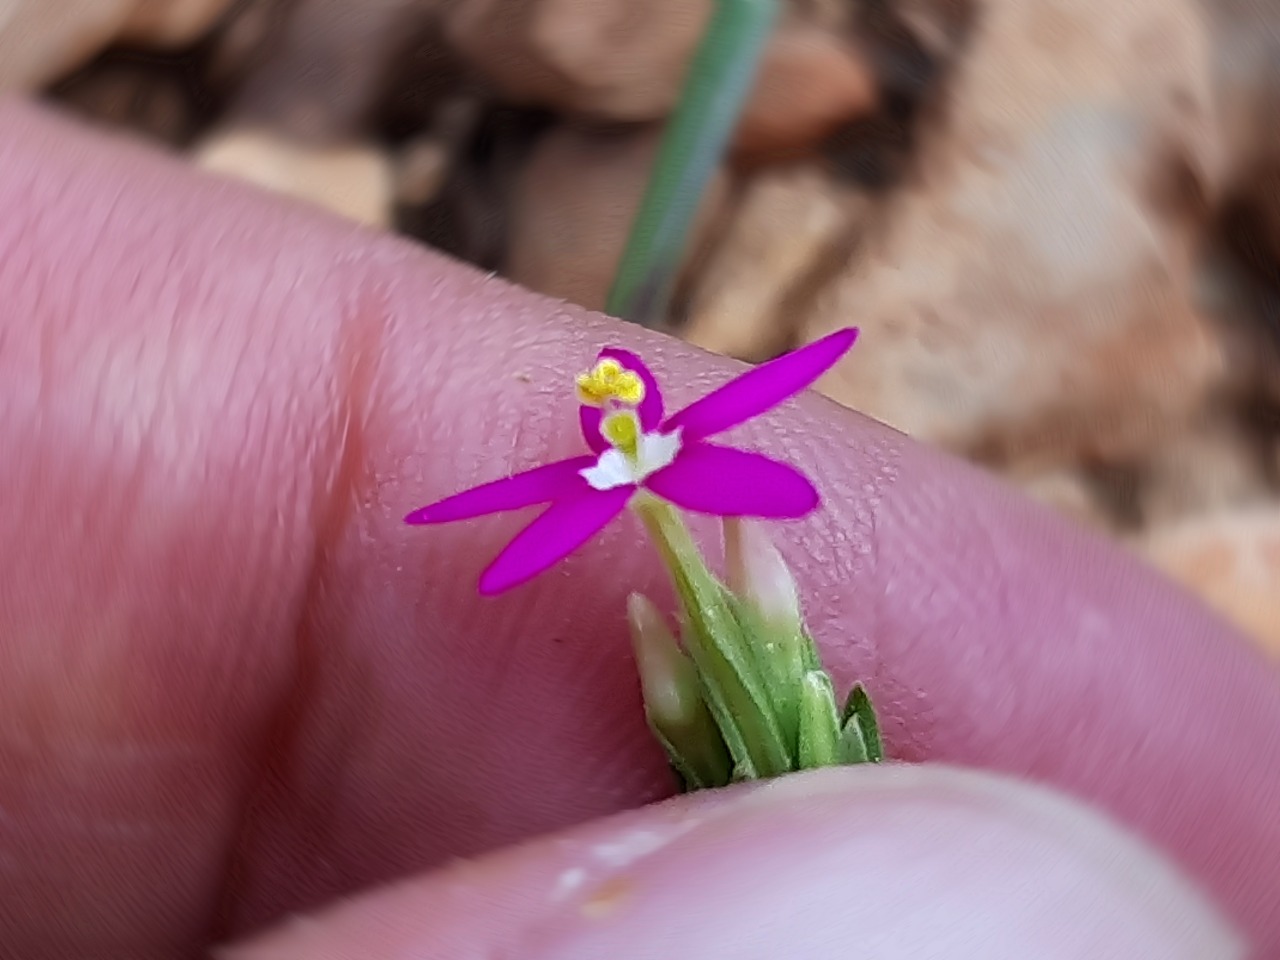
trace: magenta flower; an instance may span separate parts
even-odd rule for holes
[[[524,582],[569,555],[620,514],[641,489],[685,510],[726,517],[798,518],[818,506],[819,495],[810,480],[793,467],[759,454],[711,443],[708,438],[762,414],[808,387],[852,347],[859,331],[849,327],[749,371],[667,418],[661,392],[653,375],[635,354],[616,348],[602,349],[593,368],[577,378],[581,430],[591,454],[551,463],[465,491],[410,513],[405,519],[408,524],[445,523],[547,503],[551,506],[512,540],[480,577],[480,593],[493,596]]]

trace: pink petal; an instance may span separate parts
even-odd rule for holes
[[[652,432],[660,426],[665,414],[664,403],[660,388],[653,374],[636,354],[620,348],[608,347],[599,352],[597,359],[610,358],[617,360],[624,368],[638,374],[645,387],[645,396],[637,409],[642,428],[647,432]],[[599,408],[583,405],[580,408],[580,424],[583,435],[589,447],[598,454],[609,446],[599,431],[603,413]]]
[[[853,345],[858,334],[857,328],[845,328],[804,347],[758,366],[691,404],[671,417],[664,430],[683,426],[685,439],[697,440],[728,429],[763,413],[807,388],[841,358]]]
[[[671,465],[655,473],[644,482],[645,487],[659,496],[687,510],[721,516],[749,516],[780,519],[796,518],[807,514],[818,505],[820,497],[812,482],[795,468],[762,455],[706,442],[698,442],[685,447]]]
[[[621,487],[606,491],[598,491],[588,487],[586,493],[555,503],[515,537],[480,577],[479,592],[485,595],[498,594],[530,579],[573,552],[616,517],[624,508],[635,491],[635,487]]]
[[[579,472],[595,463],[594,456],[581,456],[548,464],[464,491],[410,513],[404,520],[410,524],[432,524],[456,521],[563,499],[590,488]]]

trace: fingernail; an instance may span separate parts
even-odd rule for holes
[[[815,960],[836,957],[1077,960],[1156,958],[1163,960],[1232,960],[1246,955],[1242,940],[1215,908],[1163,858],[1100,814],[1060,795],[1013,779],[936,765],[866,765],[827,769],[678,798],[367,895],[222,955],[223,960],[417,960],[481,960],[501,955],[533,960],[647,960],[689,957],[698,960]]]
[[[671,957],[804,960],[839,956],[985,958],[1230,958],[1244,955],[1242,944],[1217,912],[1168,863],[1108,820],[1056,794],[1014,781],[940,767],[893,766],[823,771],[783,778],[741,796],[730,810],[590,887],[527,934],[519,956],[528,960],[634,960]]]

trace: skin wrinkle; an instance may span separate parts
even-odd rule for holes
[[[66,328],[72,332],[72,336],[64,336],[58,352],[59,360],[54,361],[56,368],[51,376],[55,378],[54,383],[62,382],[75,373],[77,368],[85,363],[85,351],[77,349],[87,336],[87,342],[91,348],[87,353],[87,362],[93,362],[94,358],[101,356],[107,358],[113,364],[121,363],[124,359],[116,349],[120,343],[118,337],[113,339],[108,349],[103,350],[104,343],[103,334],[99,333],[97,323],[87,325],[81,318],[87,319],[98,314],[97,304],[92,308],[79,308],[78,303],[71,311],[63,312],[55,309],[54,315],[60,317],[75,318],[75,323]],[[65,435],[70,431],[72,437],[84,431],[94,434],[101,432],[102,418],[106,415],[100,406],[87,412],[92,418],[86,421],[78,421],[73,415],[76,410],[75,404],[78,398],[83,395],[82,391],[90,396],[94,396],[93,390],[85,390],[82,379],[71,390],[61,391],[57,394],[60,406],[65,412],[62,420],[58,425],[46,424],[47,429],[58,429]],[[147,915],[163,925],[164,918],[169,917],[180,923],[189,923],[191,919],[185,906],[179,912],[178,905],[182,898],[173,896],[175,892],[191,888],[191,876],[174,875],[172,881],[166,879],[170,871],[168,867],[157,874],[165,891],[165,898],[158,903],[148,904]],[[120,456],[118,449],[113,459],[121,466],[131,470],[135,479],[121,478],[113,478],[111,484],[105,489],[130,496],[136,496],[140,488],[136,475],[138,466],[151,466],[150,479],[162,478],[166,480],[171,478],[172,468],[162,461],[154,454],[138,456],[132,455]],[[156,708],[161,706],[165,693],[157,688],[158,699],[152,699],[150,695],[145,693],[150,676],[145,671],[142,675],[131,681],[129,686],[130,696],[138,699],[137,707],[127,715],[107,718],[115,724],[125,724],[124,729],[129,729],[128,724],[138,722],[152,723],[151,717]],[[184,444],[184,439],[171,435],[171,439],[178,441],[166,447],[166,454],[182,459],[184,463],[194,467],[191,479],[198,481],[208,474],[207,464],[210,450],[215,449],[220,453],[229,448],[211,448],[189,447]],[[181,413],[189,415],[193,403],[198,405],[202,400],[212,400],[215,404],[220,403],[215,393],[207,391],[202,397],[197,389],[193,399],[187,399],[183,391],[172,389],[176,384],[162,380],[167,386],[157,394],[164,399],[161,408],[152,409],[164,409],[163,404],[167,404],[169,399],[182,396],[183,400],[179,405],[166,408],[164,416],[177,416]],[[212,362],[206,365],[206,369],[214,373],[213,383],[224,382],[228,387],[228,395],[234,395],[233,382],[242,382],[245,376],[245,366],[238,358],[229,371],[220,362],[223,358],[215,351],[207,358]],[[99,916],[104,919],[100,925],[104,931],[129,920],[133,913],[132,906],[125,910],[115,910],[111,920],[105,919],[113,914],[112,906],[113,898],[109,896],[102,900],[100,908],[93,913],[82,912],[81,916],[86,925],[84,929],[92,929],[89,922],[91,916]],[[125,559],[124,563],[129,563],[129,557],[136,557],[140,548],[136,536],[122,539],[117,537],[118,551]],[[101,775],[104,779],[101,786],[109,793],[122,792],[126,795],[134,789],[133,785],[122,779],[118,780],[117,784],[112,784],[109,770],[103,770]],[[96,522],[100,528],[104,519],[108,524],[118,524],[123,517],[118,509],[109,509],[116,505],[112,503],[99,503],[99,507],[108,507],[106,511],[98,509]],[[189,852],[177,857],[170,856],[163,859],[164,864],[171,864],[173,871],[185,870],[192,859]],[[159,437],[163,435],[163,431],[141,430],[135,434],[145,444],[156,450]],[[135,302],[134,298],[140,295],[140,288],[136,281],[136,277],[126,277],[128,288],[123,303],[127,305]],[[151,522],[153,526],[157,521],[154,515],[157,506],[165,506],[168,502],[168,490],[176,489],[174,484],[168,484],[165,489],[159,490],[160,498],[151,504],[153,516]],[[162,327],[161,333],[167,333],[176,330],[173,326],[166,327],[163,316],[156,318],[149,317],[144,321],[139,322],[138,326]],[[137,222],[131,219],[129,224],[117,224],[114,228],[103,227],[117,237],[122,232],[126,238],[137,231],[129,225]],[[257,478],[256,482],[265,490],[270,490],[271,479],[268,472],[241,474],[249,478]],[[158,627],[159,621],[138,623],[139,630],[142,634],[150,636],[164,636],[165,632],[151,629],[151,623]],[[61,703],[55,698],[50,698],[45,706],[59,706],[64,710],[79,703],[75,695],[66,697],[65,702]],[[219,781],[224,774],[206,767],[203,771],[198,768],[194,771],[196,779],[194,783],[198,785],[202,779],[212,774]],[[216,500],[211,503],[205,502],[206,514],[212,513],[212,523],[218,524],[217,516],[227,512],[219,508]],[[70,234],[75,238],[66,257],[67,262],[74,263],[77,254],[76,245],[82,242],[83,234]],[[245,502],[249,504],[263,502],[260,494],[249,492],[248,488],[242,488],[238,496],[245,496]],[[99,692],[88,697],[83,703],[89,707],[102,697],[102,676],[95,681],[95,686]],[[256,649],[250,635],[246,635],[243,643],[234,645],[234,650],[246,652]],[[172,377],[172,369],[169,365],[170,354],[163,351],[160,355],[163,361],[164,378]],[[88,858],[91,870],[97,870],[105,852],[101,852]],[[64,212],[56,210],[45,210],[46,222],[54,222],[60,216],[65,216]],[[100,267],[94,272],[99,282],[106,280],[110,283],[111,273],[110,268],[104,272]],[[99,654],[105,654],[111,651],[110,643],[96,642],[93,647]],[[224,736],[236,737],[236,728],[243,722],[232,718],[232,726],[228,727]],[[149,776],[140,771],[143,782],[155,782],[160,770],[152,769]],[[185,816],[193,818],[202,811],[201,805],[186,807]],[[54,327],[52,323],[33,324],[30,329],[41,333]],[[1,608],[8,614],[23,607],[14,607],[11,598]],[[184,707],[181,711],[167,719],[170,724],[178,720],[189,711]],[[74,204],[78,197],[60,190],[58,195],[65,195],[67,204]],[[223,756],[217,757],[216,764],[221,767],[231,755],[222,750]],[[68,784],[68,789],[83,790],[93,787],[93,782],[86,782],[73,788]],[[108,322],[105,329],[128,330],[130,326],[116,323],[114,327]],[[175,942],[181,939],[181,934],[167,936],[161,933],[167,942]],[[271,375],[275,372],[269,367],[259,368],[258,375]],[[101,537],[110,531],[101,529],[94,532],[97,542],[101,542]],[[251,557],[245,572],[250,576],[255,565]],[[254,658],[255,666],[262,663],[262,654],[260,649]],[[74,884],[66,893],[67,897],[76,897],[77,893]],[[39,297],[46,296],[51,287],[45,286],[39,290]],[[187,792],[189,788],[184,787],[181,793],[170,793],[169,797],[176,798]],[[229,381],[219,381],[219,377],[224,372],[229,372]],[[141,609],[133,612],[131,616],[149,616]],[[234,680],[241,685],[245,675],[242,671]],[[128,878],[124,878],[126,882],[123,889],[131,889],[136,884],[128,882]],[[195,711],[194,716],[199,717],[198,702],[190,705]],[[268,680],[270,673],[264,673],[258,678],[260,682]],[[101,639],[102,629],[100,625],[94,637]],[[142,349],[142,337],[133,340]],[[117,304],[109,304],[108,309],[121,309]],[[183,632],[171,632],[169,636],[183,636]],[[218,488],[215,495],[221,497],[225,492]],[[91,203],[88,215],[92,218],[94,208]],[[0,919],[0,923],[8,930],[8,922]],[[156,357],[156,349],[151,349],[148,355]],[[129,951],[130,956],[141,956],[139,952]],[[233,597],[228,596],[232,603],[230,611],[235,609]],[[183,811],[183,805],[174,807],[174,811]],[[190,848],[192,844],[184,843],[179,848]],[[33,249],[41,249],[38,242],[32,244]],[[288,539],[290,534],[285,531],[281,539]],[[278,586],[287,590],[287,583],[280,583]],[[252,610],[246,612],[247,618],[252,619]],[[111,711],[118,711],[120,706],[111,706]],[[217,818],[216,812],[209,822],[216,822]],[[229,634],[234,637],[239,631],[231,630]],[[108,667],[114,667],[119,671],[119,667],[108,662]],[[23,169],[21,162],[16,168],[17,172]],[[182,729],[180,724],[173,735],[180,735],[177,731]],[[148,710],[145,714],[135,712],[142,709]],[[323,458],[317,458],[316,462],[321,463],[325,462]],[[238,578],[242,582],[248,582],[244,576]],[[205,680],[206,685],[215,677],[210,677]],[[183,768],[179,767],[173,771],[175,775]],[[56,858],[51,858],[49,863],[57,863]],[[87,289],[92,290],[96,288],[91,283]],[[112,209],[117,209],[117,205],[113,200]],[[229,774],[233,768],[228,767],[225,772]],[[211,795],[216,798],[218,793],[211,791]],[[9,590],[14,589],[15,585],[10,583]],[[70,948],[80,955],[78,948]],[[136,408],[136,404],[130,403],[130,408]],[[10,701],[10,710],[16,706]],[[236,463],[241,460],[237,452]],[[117,908],[122,905],[116,899]],[[32,436],[38,437],[44,434],[34,434]],[[40,304],[48,302],[39,299]],[[89,548],[96,551],[96,545]],[[121,247],[128,248],[127,242]],[[162,785],[156,781],[157,788]],[[207,280],[202,283],[207,287]],[[41,502],[38,497],[34,502]],[[235,518],[232,512],[232,523]],[[63,528],[55,527],[55,531]],[[236,411],[231,409],[233,416]],[[137,652],[143,652],[140,647]],[[28,911],[28,916],[34,915]]]
[[[334,577],[334,555],[371,505],[377,481],[369,450],[368,425],[379,405],[373,401],[381,394],[388,328],[394,322],[388,305],[388,282],[366,257],[346,262],[338,272],[355,276],[353,306],[341,310],[334,355],[339,370],[334,430],[336,457],[318,456],[309,460],[317,474],[313,514],[321,519],[294,634],[299,671],[290,692],[281,701],[267,737],[269,745],[252,793],[247,795],[226,872],[221,905],[215,915],[211,941],[220,941],[240,925],[239,902],[250,871],[244,862],[258,837],[253,809],[279,802],[278,795],[291,793],[291,763],[296,745],[305,738],[308,713],[324,707],[314,703],[327,653],[317,649],[317,611],[325,608],[324,599],[335,594],[328,584]],[[338,781],[343,763],[359,746],[358,732],[377,714],[371,672],[349,658],[343,662],[348,691],[364,691],[345,712],[350,726],[349,735],[326,750],[332,781]],[[338,797],[322,789],[310,791],[310,815],[322,822],[333,817]],[[335,872],[338,864],[312,864],[322,877]],[[338,628],[333,620],[326,617],[325,632]]]

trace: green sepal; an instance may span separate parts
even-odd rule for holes
[[[706,771],[699,771],[697,763],[686,756],[669,740],[657,726],[650,721],[650,730],[666,752],[670,766],[678,782],[679,792],[690,792],[694,790],[711,788],[722,785],[722,778]]]
[[[867,744],[855,719],[843,725],[840,735],[840,763],[847,765],[866,763],[869,759]]]
[[[789,754],[794,758],[798,735],[801,683],[808,668],[809,656],[803,648],[807,638],[792,631],[782,632],[768,624],[745,602],[726,588],[725,595],[741,629],[745,650],[759,676],[763,694],[774,717]]]
[[[799,690],[797,769],[811,769],[839,764],[841,760],[841,739],[840,720],[834,690],[830,679],[823,670],[810,671],[802,678]]]
[[[884,760],[883,744],[874,707],[864,687],[859,683],[855,683],[847,698],[841,715],[842,741],[845,745],[846,755],[845,763],[873,762],[878,763]]]
[[[800,628],[800,635],[799,640],[804,672],[820,671],[824,669],[818,653],[816,644],[808,632],[806,627],[802,624]]]

